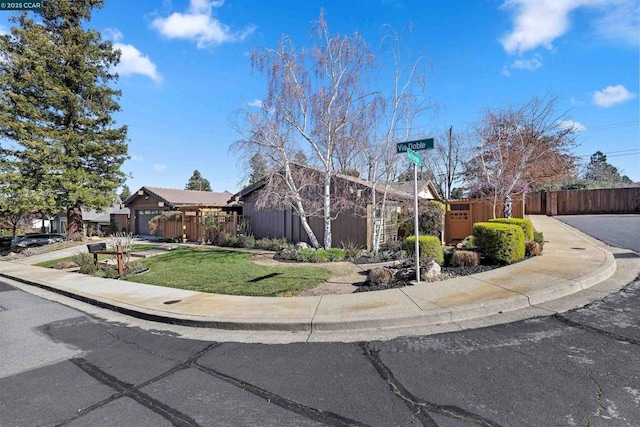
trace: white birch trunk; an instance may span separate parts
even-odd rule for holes
[[[331,174],[325,171],[324,188],[324,199],[323,203],[324,207],[323,213],[324,225],[324,248],[327,249],[331,248],[332,242],[331,217]]]
[[[289,162],[287,161],[285,164],[285,178],[290,189],[292,190],[297,189],[293,192],[294,198],[294,202],[296,207],[296,211],[298,214],[303,228],[309,238],[311,245],[315,248],[319,248],[320,246],[319,242],[308,222],[306,216],[306,214],[302,199],[298,191],[293,178],[291,171]]]

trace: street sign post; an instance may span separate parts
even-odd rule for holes
[[[407,160],[412,163],[414,163],[414,224],[415,246],[415,257],[416,281],[420,282],[419,242],[418,211],[417,170],[418,166],[422,166],[422,157],[415,152],[434,148],[434,138],[427,138],[425,139],[397,143],[397,153],[407,153]]]
[[[417,178],[417,168],[422,165],[422,157],[415,152],[411,148],[407,148],[407,160],[414,164],[414,224],[415,246],[415,259],[416,277],[416,281],[419,282],[420,280],[419,241],[418,211]]]
[[[406,152],[410,149],[414,151],[418,151],[432,149],[434,148],[434,138],[428,138],[424,139],[412,141],[409,141],[397,143],[397,153],[402,153]]]
[[[413,163],[418,166],[422,166],[422,157],[415,152],[411,149],[407,149],[407,159],[408,161]]]

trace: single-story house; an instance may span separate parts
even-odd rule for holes
[[[423,199],[440,201],[440,197],[437,189],[435,185],[429,180],[418,180],[417,183],[418,198]],[[390,186],[396,190],[412,195],[414,194],[414,182],[412,179],[411,181],[407,181],[395,183],[390,183]]]
[[[371,201],[372,184],[368,180],[337,173],[333,175],[333,185],[342,188],[343,194],[351,199],[352,208],[345,209],[332,220],[332,245],[338,247],[342,244],[354,243],[363,248],[371,249],[373,227],[372,223],[373,219]],[[243,209],[243,217],[248,225],[250,233],[256,238],[283,238],[294,243],[302,242],[311,243],[299,217],[291,207],[271,208],[259,208],[259,198],[261,193],[269,183],[269,177],[243,189],[234,195],[230,202],[242,203]],[[397,225],[394,221],[403,205],[411,204],[413,197],[413,189],[410,193],[396,189],[394,185],[387,188],[387,215],[389,226],[385,227],[385,233],[389,239],[395,239],[397,235]],[[324,233],[324,219],[317,215],[307,218],[309,225],[322,245]],[[309,180],[311,196],[321,200],[321,179],[318,175],[315,180]],[[422,195],[427,198],[440,200],[434,185],[428,181],[423,187]],[[305,173],[321,174],[318,170],[305,166]],[[383,191],[379,187],[377,191],[380,199]]]
[[[100,234],[107,235],[114,230],[112,219],[119,217],[127,218],[129,215],[129,209],[123,208],[119,200],[116,203],[104,211],[100,212],[89,208],[82,208],[83,231],[84,235],[91,236]],[[67,212],[60,212],[54,216],[51,226],[52,232],[56,232],[66,234],[67,230]],[[126,231],[119,227],[115,224],[115,231]]]
[[[191,213],[195,216],[202,209],[225,208],[232,195],[229,191],[219,192],[199,191],[150,187],[144,186],[124,201],[124,205],[130,210],[130,219],[129,228],[134,235],[150,235],[149,221],[156,216],[166,212],[182,210],[187,211],[185,215]]]

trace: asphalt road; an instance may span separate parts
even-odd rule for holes
[[[640,254],[640,215],[563,215],[555,217],[563,222],[612,246],[629,249]]]
[[[0,283],[0,426],[289,426],[340,425],[509,426],[640,426],[640,281],[636,281],[621,291],[578,310],[563,314],[454,333],[358,343],[308,343],[277,345],[218,342],[181,338],[166,325],[156,324],[151,329],[100,319]],[[625,268],[625,263],[637,261],[620,258],[618,268]]]

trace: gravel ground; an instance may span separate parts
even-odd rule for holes
[[[453,267],[441,267],[441,274],[437,276],[423,279],[426,282],[434,282],[443,281],[454,278],[484,272],[500,267],[499,265],[481,265],[477,266]],[[353,293],[374,291],[397,288],[408,286],[412,286],[412,282],[403,281],[402,281],[389,284],[372,286],[366,285],[359,286]]]

